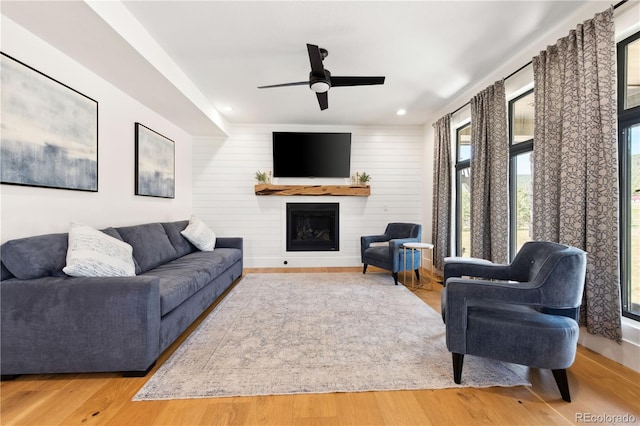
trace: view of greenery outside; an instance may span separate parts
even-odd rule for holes
[[[509,115],[510,137],[510,167],[516,169],[511,171],[510,194],[511,199],[510,208],[510,228],[513,233],[510,250],[513,258],[524,243],[532,239],[532,165],[532,153],[533,147],[535,100],[533,91],[529,91],[510,102]]]
[[[640,124],[631,127],[630,138],[630,169],[631,181],[629,198],[630,196],[630,247],[631,251],[630,266],[630,303],[629,309],[640,316]]]
[[[458,176],[460,184],[459,188],[461,189],[460,218],[459,229],[461,230],[460,237],[460,245],[458,255],[465,257],[470,257],[471,235],[470,225],[471,207],[470,168],[465,168],[460,171]]]
[[[623,242],[621,256],[624,268],[622,272],[622,286],[624,306],[623,311],[625,315],[640,317],[640,32],[627,38],[618,44],[618,60],[621,72],[618,76],[619,82],[619,125],[622,138],[620,142],[620,149],[621,169],[624,175],[621,185],[622,191],[621,196],[623,210],[621,211],[622,225],[621,229]]]
[[[516,229],[515,251],[519,251],[523,244],[532,239],[532,224],[531,220],[532,204],[532,173],[531,152],[527,152],[517,156],[516,165],[516,200],[515,205],[516,209],[515,213]]]
[[[467,124],[456,131],[456,162],[457,170],[456,175],[457,195],[456,226],[456,256],[470,257],[470,251],[471,238],[470,229],[471,201],[470,175],[471,141],[471,125]]]

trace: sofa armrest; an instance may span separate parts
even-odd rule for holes
[[[216,243],[215,248],[235,248],[243,250],[243,237],[216,237]]]
[[[10,279],[0,284],[1,355],[0,370],[3,375],[41,373],[120,371],[144,371],[152,365],[159,355],[160,308],[159,281],[158,277],[136,276],[130,277],[86,278],[48,277],[29,280]]]
[[[397,239],[393,239],[389,240],[390,249],[396,251],[396,252],[401,249],[402,249],[402,245],[406,243],[411,243],[420,242],[418,238],[395,238]]]
[[[454,277],[462,277],[466,276],[489,279],[506,280],[511,280],[511,265],[499,264],[483,259],[459,257],[448,257],[444,259],[443,273],[445,284],[448,279]]]
[[[410,262],[411,256],[407,259],[401,260],[401,257],[403,257],[403,243],[409,243],[420,242],[419,238],[415,237],[408,238],[398,238],[389,240],[389,256],[393,259],[392,268],[392,272],[396,272],[408,269],[412,263]],[[414,262],[414,266],[420,266],[420,252],[418,251],[413,252]],[[401,265],[404,261],[405,265]]]

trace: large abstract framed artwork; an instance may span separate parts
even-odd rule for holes
[[[167,198],[175,198],[175,145],[173,141],[139,123],[135,123],[135,194],[137,195]]]
[[[98,102],[1,52],[1,95],[0,180],[2,184],[8,184],[98,192]]]

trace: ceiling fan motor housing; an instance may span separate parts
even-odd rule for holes
[[[323,93],[328,91],[331,86],[331,75],[330,70],[324,69],[324,76],[319,76],[310,71],[309,78],[309,85],[312,90],[317,93]]]

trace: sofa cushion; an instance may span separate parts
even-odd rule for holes
[[[62,269],[67,275],[79,277],[135,276],[135,271],[131,246],[117,238],[112,237],[89,226],[79,223],[72,223],[69,233],[66,266]]]
[[[116,229],[112,227],[107,227],[109,228],[102,229],[101,231],[106,234],[112,237],[124,242],[123,238],[122,237]],[[141,268],[135,258],[133,258],[133,260],[135,267],[135,271],[136,275],[141,273]]]
[[[144,276],[157,276],[160,280],[161,316],[167,314],[209,283],[227,269],[242,258],[242,251],[238,249],[219,248],[212,252],[195,252],[179,258],[147,272]]]
[[[3,263],[11,274],[20,279],[31,279],[49,276],[64,276],[62,269],[66,263],[66,257],[68,245],[67,233],[60,233],[58,234],[49,234],[18,239],[12,240],[4,243],[0,249]]]
[[[121,236],[116,229],[112,227],[110,227],[100,230],[107,235],[111,237],[115,238],[121,241],[123,241],[122,237]]]
[[[195,246],[188,241],[181,233],[187,226],[189,222],[188,220],[184,220],[180,221],[163,223],[162,224],[174,248],[180,257],[185,255],[191,253],[196,250]]]
[[[14,275],[8,270],[4,264],[5,263],[0,263],[0,281],[3,281],[12,278],[14,278]]]
[[[129,244],[133,247],[133,256],[141,269],[135,273],[143,273],[172,260],[177,258],[178,254],[172,244],[162,224],[158,223],[145,224],[134,226],[115,228],[122,237],[123,241]]]
[[[365,255],[367,259],[374,259],[379,262],[390,263],[391,259],[389,254],[390,250],[388,245],[386,246],[380,246],[370,247],[365,250]]]

